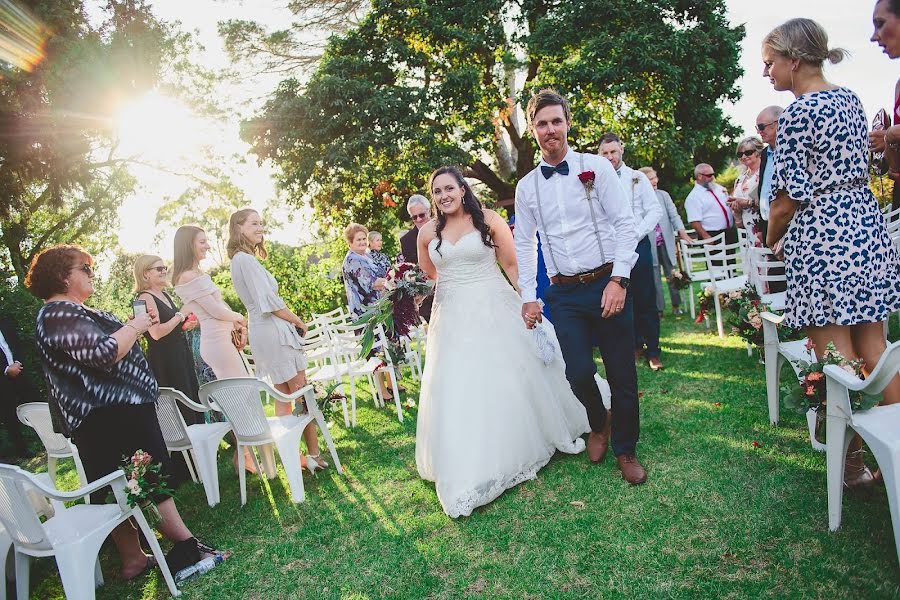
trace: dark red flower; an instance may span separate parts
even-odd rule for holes
[[[583,183],[591,182],[595,181],[596,177],[594,171],[584,171],[578,175],[579,180]]]
[[[714,405],[716,407],[721,407],[721,402],[715,402]]]
[[[759,441],[755,440],[753,440],[752,445],[753,448],[760,448],[762,445]]]

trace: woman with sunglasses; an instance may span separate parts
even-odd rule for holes
[[[135,291],[138,300],[146,302],[148,309],[158,313],[159,322],[151,327],[144,334],[147,344],[147,359],[159,385],[176,389],[195,402],[199,402],[199,384],[193,368],[192,352],[182,329],[192,329],[198,325],[196,319],[187,320],[187,316],[181,312],[172,298],[165,290],[168,284],[167,278],[168,268],[160,257],[152,255],[142,255],[136,261],[134,267]],[[179,408],[187,425],[204,422],[203,415],[179,404]]]
[[[745,228],[748,234],[757,246],[762,246],[763,242],[757,224],[760,218],[758,188],[760,173],[761,153],[765,147],[761,140],[755,136],[750,136],[741,140],[737,146],[737,158],[744,168],[744,172],[737,178],[730,198],[728,202],[735,216],[736,226]]]
[[[28,291],[45,302],[36,317],[35,341],[47,384],[49,405],[54,430],[72,439],[78,449],[87,480],[95,481],[120,468],[124,457],[130,457],[139,449],[149,453],[164,475],[169,475],[168,487],[176,489],[180,481],[174,472],[153,406],[159,397],[157,382],[137,341],[150,328],[160,323],[153,307],[123,323],[112,314],[87,307],[84,303],[94,292],[93,258],[81,246],[57,245],[43,251],[32,260],[25,282]],[[158,493],[152,498],[162,518],[157,530],[175,544],[167,556],[167,563],[173,573],[204,558],[214,557],[216,550],[196,539],[183,521],[171,495]],[[123,579],[133,579],[156,565],[154,558],[144,554],[136,529],[127,520],[113,530],[111,536],[121,556],[120,572]],[[92,502],[103,504],[109,491],[105,488],[91,495]]]

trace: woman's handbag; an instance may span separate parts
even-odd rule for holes
[[[238,351],[242,351],[247,344],[247,340],[246,329],[242,328],[243,329],[233,329],[231,333],[231,341],[234,346]]]

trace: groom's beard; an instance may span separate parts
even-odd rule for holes
[[[712,182],[710,181],[705,181],[699,184],[701,185],[701,186],[707,189],[710,189],[712,184]]]

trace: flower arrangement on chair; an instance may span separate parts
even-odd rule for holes
[[[799,371],[798,379],[789,384],[781,386],[783,405],[803,415],[810,409],[817,411],[817,439],[820,432],[820,426],[825,416],[825,410],[821,410],[826,406],[826,384],[824,370],[825,365],[836,365],[861,379],[865,378],[862,359],[848,360],[837,350],[833,342],[830,341],[821,357],[810,363],[804,361],[796,362],[792,361]],[[881,398],[856,391],[850,391],[849,395],[851,407],[854,411],[871,409],[879,402]],[[808,350],[814,350],[815,346],[810,339],[806,346]]]
[[[126,476],[126,501],[130,507],[139,506],[152,528],[158,525],[162,520],[161,516],[151,498],[160,494],[172,494],[173,490],[168,487],[167,482],[168,476],[161,473],[161,464],[153,463],[151,454],[139,449],[130,457],[124,458],[122,469]]]
[[[729,313],[728,320],[731,327],[731,333],[761,352],[764,343],[761,313],[771,309],[764,304],[754,285],[749,283],[743,289],[730,292],[722,295],[723,301],[722,309]],[[802,339],[803,333],[783,324],[779,324],[779,340],[784,341]]]
[[[685,271],[678,269],[673,269],[667,278],[667,282],[678,290],[682,290],[691,287],[692,281]]]

